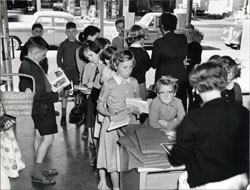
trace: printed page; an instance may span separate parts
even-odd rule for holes
[[[65,74],[62,70],[61,68],[57,68],[57,69],[48,74],[47,78],[50,83],[52,87],[52,89],[55,93],[56,92],[65,87],[69,85],[70,83],[69,79],[67,78]]]
[[[126,98],[125,100],[127,107],[134,106],[136,107],[141,111],[139,112],[146,113],[148,114],[149,112],[149,103],[146,101],[140,100],[142,99],[134,98]]]

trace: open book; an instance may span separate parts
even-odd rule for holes
[[[56,92],[65,87],[69,85],[70,83],[69,79],[67,78],[65,74],[62,70],[61,68],[57,68],[57,69],[48,74],[48,77],[47,75],[48,80],[52,87],[52,91]]]
[[[146,101],[144,101],[138,98],[126,98],[125,100],[127,107],[134,106],[136,107],[141,111],[139,112],[146,113],[148,114],[149,112],[149,103]]]

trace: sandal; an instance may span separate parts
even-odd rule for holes
[[[51,185],[56,183],[56,182],[53,178],[49,177],[46,177],[42,178],[44,179],[40,178],[34,176],[31,176],[32,182],[34,183],[38,183],[47,185]]]
[[[58,170],[53,168],[54,169],[44,169],[42,173],[43,173],[43,175],[47,176],[51,176],[58,175]]]

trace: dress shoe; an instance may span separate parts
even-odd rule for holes
[[[43,175],[47,176],[51,176],[58,175],[58,170],[53,168],[54,169],[44,169],[42,173],[43,173]]]
[[[66,116],[62,116],[61,119],[60,123],[62,127],[66,127]]]
[[[37,177],[36,177],[32,175],[31,178],[33,183],[38,183],[47,185],[51,185],[56,183],[57,182],[53,179],[55,178],[49,177],[44,176],[43,178]]]

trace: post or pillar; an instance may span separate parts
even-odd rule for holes
[[[99,26],[101,31],[100,36],[103,37],[104,35],[104,0],[99,0],[99,7],[98,5],[99,9],[99,11],[100,15],[99,13],[100,21]]]
[[[128,14],[129,10],[129,0],[123,0],[123,13],[122,13],[124,17],[126,14],[127,12]]]
[[[0,30],[0,43],[1,49],[0,47],[1,60],[0,60],[4,70],[5,71],[1,73],[11,73],[12,71],[11,61],[10,48],[9,31],[7,13],[7,2],[5,1],[0,1],[0,20],[1,18],[0,25],[2,26]],[[7,81],[7,89],[9,90],[13,90],[13,81],[11,80],[12,81]]]
[[[192,12],[193,0],[188,0],[187,3],[187,13],[186,20],[186,24],[190,24],[191,22]]]
[[[41,0],[36,0],[36,7],[37,11],[41,11]]]
[[[87,15],[87,1],[85,0],[81,0],[80,3],[81,17],[82,18]]]

